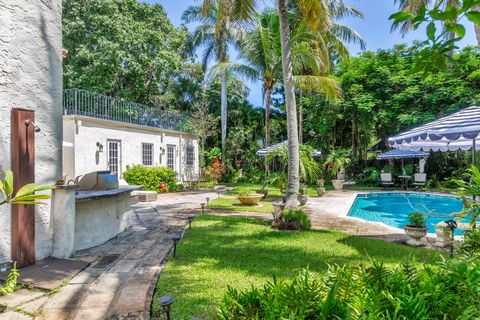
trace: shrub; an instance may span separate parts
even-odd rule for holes
[[[223,165],[219,159],[217,158],[212,159],[212,164],[205,169],[205,173],[207,180],[213,182],[217,183],[222,177],[222,169]]]
[[[129,184],[134,185],[143,185],[145,190],[160,192],[160,184],[164,181],[167,185],[167,190],[174,191],[176,187],[176,177],[177,175],[175,171],[167,167],[147,167],[143,165],[136,165],[132,166],[127,166],[127,169],[124,173],[123,177]]]
[[[426,222],[426,218],[422,213],[418,212],[413,212],[408,215],[408,220],[410,225],[417,227],[424,227]]]
[[[480,230],[477,226],[477,228],[465,233],[464,240],[460,247],[460,253],[461,253],[467,256],[480,256]]]
[[[298,230],[306,230],[311,228],[311,222],[308,216],[303,210],[299,209],[293,210],[284,210],[280,216],[273,221],[272,226],[277,229]]]
[[[470,262],[450,260],[433,267],[429,266],[418,267],[411,264],[406,264],[389,267],[376,261],[368,265],[352,266],[330,266],[325,276],[304,269],[292,281],[280,281],[275,278],[260,288],[253,287],[242,292],[229,287],[219,309],[219,318],[226,319],[376,319],[477,319],[480,312],[480,298],[478,294],[478,280],[480,276],[480,264],[478,259]]]

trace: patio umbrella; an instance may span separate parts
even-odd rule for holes
[[[413,150],[393,149],[378,156],[377,158],[381,160],[399,159],[420,158],[424,158],[429,156],[429,154],[425,152],[421,151]]]
[[[391,148],[430,151],[445,151],[468,150],[472,149],[472,162],[476,164],[475,154],[476,148],[476,144],[480,142],[480,107],[476,106],[471,106],[450,115],[392,137],[387,140]]]
[[[260,156],[265,156],[270,153],[275,151],[280,148],[285,147],[288,145],[288,141],[286,140],[284,141],[265,148],[260,149],[255,153]],[[319,157],[322,154],[321,151],[315,150],[313,152],[313,156]]]

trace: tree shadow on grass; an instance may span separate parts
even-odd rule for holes
[[[372,259],[384,261],[386,263],[398,263],[412,256],[422,258],[426,261],[434,260],[433,254],[423,249],[414,249],[378,240],[350,236],[337,232],[319,230],[300,232],[277,231],[270,229],[268,221],[243,217],[201,216],[177,246],[177,260],[171,260],[161,277],[158,286],[158,293],[172,292],[181,298],[177,312],[186,317],[194,317],[211,318],[228,285],[243,289],[252,285],[261,286],[275,276],[280,279],[288,279],[304,268],[323,273],[332,264],[350,264],[355,265]]]

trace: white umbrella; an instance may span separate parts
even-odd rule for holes
[[[475,158],[476,144],[480,142],[480,107],[476,106],[471,106],[450,115],[392,137],[388,139],[388,143],[392,148],[429,151],[444,151],[467,150],[473,149],[473,161],[475,164]]]

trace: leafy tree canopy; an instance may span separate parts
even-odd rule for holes
[[[127,99],[142,103],[162,105],[171,102],[160,99],[174,83],[177,72],[182,65],[181,55],[187,35],[187,30],[174,28],[161,5],[151,5],[133,0],[63,0],[63,47],[69,51],[64,66],[64,88],[80,88],[100,93]]]
[[[327,103],[321,95],[315,95],[304,98],[306,113],[305,132],[311,143],[324,151],[328,146],[352,148],[354,158],[365,158],[367,150],[381,141],[380,147],[384,148],[387,137],[401,130],[433,120],[439,117],[476,103],[480,98],[480,52],[476,48],[468,47],[453,56],[453,62],[450,68],[439,72],[428,72],[424,74],[412,73],[411,68],[423,47],[418,44],[412,47],[401,45],[396,46],[392,49],[364,53],[360,56],[340,64],[336,70],[336,74],[342,86],[344,94],[343,100],[335,103]]]

